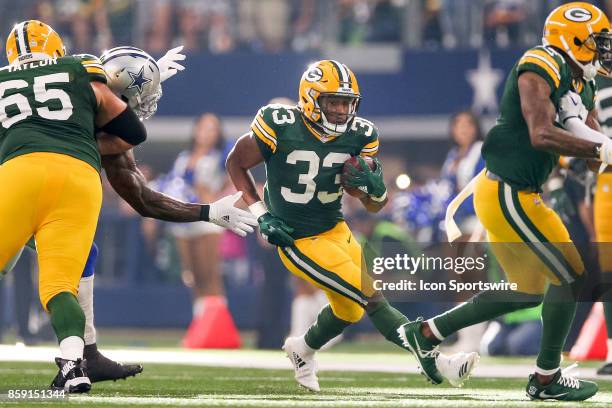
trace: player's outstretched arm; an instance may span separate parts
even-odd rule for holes
[[[132,150],[120,154],[102,156],[102,163],[107,175],[108,180],[115,191],[132,207],[142,216],[172,222],[190,222],[203,221],[210,222],[231,230],[242,237],[253,230],[252,226],[257,225],[255,218],[250,213],[235,207],[234,203],[240,198],[240,193],[224,197],[217,201],[209,204],[186,203],[168,196],[152,189],[148,186],[144,176],[137,166]]]
[[[535,73],[526,72],[519,76],[518,82],[521,104],[521,109],[529,130],[531,142],[535,148],[552,152],[561,155],[584,158],[598,158],[598,144],[577,138],[570,133],[555,126],[556,110],[550,99],[550,87],[544,78]]]
[[[102,164],[111,185],[118,194],[122,198],[142,216],[173,222],[193,222],[202,220],[200,216],[202,205],[182,202],[154,190],[147,186],[147,182],[144,176],[137,166],[132,150],[119,154],[102,156]]]
[[[101,154],[116,154],[124,152],[145,141],[147,136],[146,130],[143,124],[129,106],[112,92],[108,86],[100,82],[90,82],[97,100],[98,110],[95,119],[95,127],[102,131],[99,135],[98,147]]]
[[[123,153],[133,148],[133,145],[126,142],[122,139],[116,136],[108,134],[104,132],[97,132],[96,134],[97,148],[101,155],[115,155]]]

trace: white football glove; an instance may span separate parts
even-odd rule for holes
[[[180,53],[183,49],[182,45],[165,52],[167,53],[156,62],[158,66],[160,71],[160,81],[163,82],[168,79],[175,75],[178,71],[182,71],[186,68],[176,61],[182,61],[186,59],[185,55]]]
[[[559,121],[561,125],[565,126],[567,120],[571,118],[577,118],[584,122],[586,121],[588,114],[587,110],[578,94],[572,91],[568,91],[559,101],[559,109],[558,113],[559,117]]]
[[[254,231],[253,226],[257,226],[258,224],[256,217],[247,211],[234,207],[234,204],[243,196],[241,191],[232,195],[226,196],[213,203],[210,203],[209,214],[209,222],[213,223],[222,227],[229,229],[238,235],[243,237]]]

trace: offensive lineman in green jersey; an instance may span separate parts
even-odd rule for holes
[[[578,401],[591,398],[598,390],[596,383],[577,379],[560,369],[561,352],[574,317],[577,296],[584,280],[584,265],[560,217],[544,204],[539,194],[542,186],[557,163],[560,155],[599,160],[608,165],[612,160],[612,143],[600,134],[594,102],[596,89],[593,79],[598,72],[609,76],[612,66],[610,23],[602,11],[588,3],[576,2],[557,7],[548,17],[544,29],[543,45],[528,50],[512,69],[506,82],[498,120],[487,136],[482,152],[486,162],[486,171],[480,174],[449,208],[454,208],[473,188],[476,213],[486,230],[494,252],[509,281],[517,284],[517,291],[483,291],[468,302],[425,322],[411,324],[409,339],[425,350],[432,349],[447,336],[462,328],[514,311],[535,306],[543,302],[542,310],[543,332],[535,373],[530,375],[526,389],[528,398],[539,400],[549,399]],[[447,222],[450,241],[456,236],[456,226]],[[570,132],[564,130],[555,123],[558,111],[560,124]]]
[[[360,245],[344,222],[341,207],[342,189],[339,178],[345,161],[353,156],[376,156],[379,145],[377,128],[370,122],[356,116],[360,95],[356,77],[345,65],[333,60],[323,60],[309,66],[300,82],[298,106],[270,105],[261,108],[252,123],[250,132],[239,139],[227,159],[226,168],[237,190],[242,192],[251,212],[257,216],[261,233],[269,243],[276,245],[284,265],[294,274],[322,289],[331,303],[323,308],[316,321],[303,336],[288,338],[283,347],[294,366],[296,381],[311,391],[320,391],[314,358],[315,352],[351,324],[360,321],[365,311],[378,330],[387,340],[415,354],[418,360],[434,367],[426,371],[428,380],[440,384],[445,376],[453,385],[459,385],[468,377],[477,357],[476,352],[447,357],[434,350],[427,353],[432,359],[422,360],[420,351],[412,348],[407,341],[404,328],[410,321],[389,304],[379,292],[374,291],[366,273],[362,273],[362,254]],[[362,171],[353,168],[345,183],[366,192],[359,198],[368,211],[377,212],[388,202],[380,162],[375,158],[376,168],[372,172],[360,157]],[[248,170],[265,161],[267,177],[263,204]]]
[[[62,40],[52,28],[38,20],[28,20],[16,25],[8,36],[6,47],[9,65],[0,70],[0,196],[0,265],[5,265],[33,234],[38,245],[39,291],[42,306],[51,313],[51,322],[59,341],[61,358],[55,358],[59,369],[51,387],[69,392],[86,392],[91,388],[83,358],[84,316],[76,298],[80,278],[92,243],[102,199],[100,176],[100,153],[120,153],[145,140],[147,132],[131,109],[106,86],[106,77],[98,59],[66,57]],[[101,136],[96,144],[95,125],[111,136]]]
[[[239,198],[239,193],[225,197],[213,203],[205,204],[181,202],[149,188],[145,179],[136,164],[133,150],[119,154],[102,156],[102,164],[109,182],[115,191],[142,216],[172,222],[189,222],[208,221],[229,229],[242,236],[254,230],[247,224],[256,225],[254,217],[249,213],[232,206]],[[155,113],[158,101],[161,96],[161,83],[185,68],[176,62],[186,58],[180,53],[182,46],[170,50],[160,59],[156,61],[142,50],[132,47],[116,47],[105,52],[100,59],[101,65],[105,72],[108,85],[116,95],[127,103],[141,120],[147,119]],[[99,251],[94,243],[90,252],[79,286],[78,301],[85,314],[84,357],[87,361],[88,377],[92,383],[100,381],[122,379],[142,373],[142,365],[123,365],[110,360],[99,352],[96,343],[96,331],[94,325],[93,302],[94,267]],[[0,279],[13,268],[22,251],[20,251],[4,268],[0,268]],[[133,86],[132,76],[141,71],[146,72],[141,79],[145,84],[141,87]],[[80,59],[88,61],[97,61],[98,57],[91,55],[77,55]],[[26,245],[36,251],[33,238]]]

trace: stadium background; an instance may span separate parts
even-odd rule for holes
[[[449,117],[455,112],[469,108],[480,116],[485,130],[493,123],[505,76],[523,50],[539,42],[545,15],[563,1],[493,0],[137,0],[51,1],[37,0],[0,1],[0,35],[6,35],[14,22],[35,17],[51,24],[65,40],[69,53],[98,52],[116,45],[136,45],[158,57],[175,45],[186,44],[186,70],[165,83],[157,115],[146,123],[150,138],[145,145],[136,149],[137,160],[152,180],[169,171],[177,154],[188,146],[195,118],[206,111],[219,115],[228,145],[245,132],[256,110],[274,97],[296,98],[299,77],[309,62],[327,57],[341,60],[356,72],[363,96],[359,114],[377,124],[381,137],[381,155],[393,200],[381,217],[393,220],[413,236],[420,234],[406,218],[405,192],[396,185],[396,177],[405,173],[413,180],[407,191],[435,182],[449,147]],[[186,328],[191,318],[190,293],[181,280],[181,270],[173,240],[162,223],[148,223],[130,209],[107,186],[96,240],[102,252],[96,269],[96,322],[99,327],[127,327]],[[270,295],[264,291],[264,279],[279,279],[281,289],[271,295],[285,300],[285,308],[278,310],[278,324],[287,324],[291,285],[283,269],[264,274],[260,248],[253,236],[243,242],[242,250],[224,260],[223,270],[230,309],[240,330],[257,330],[261,312]],[[39,313],[30,276],[36,277],[34,259],[31,254],[22,260],[12,275],[0,283],[0,327],[10,334],[16,330],[16,299],[32,298],[31,326]],[[607,1],[595,1],[603,10],[612,5]],[[446,307],[441,304],[429,306],[431,312]],[[258,168],[257,179],[263,181],[263,168]]]

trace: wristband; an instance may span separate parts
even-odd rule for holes
[[[377,197],[371,195],[369,196],[371,200],[372,200],[379,203],[384,201],[387,197],[387,192],[385,189],[385,191],[381,196]]]
[[[205,221],[207,222],[210,220],[209,215],[210,209],[210,205],[206,204],[200,206],[200,214],[199,218],[201,221]]]
[[[259,201],[255,203],[248,206],[249,210],[256,218],[258,218],[267,213],[268,211],[265,205],[262,201]]]

